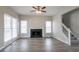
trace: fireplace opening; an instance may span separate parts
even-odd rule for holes
[[[30,31],[31,35],[30,33],[31,37],[32,38],[37,38],[42,37],[42,29],[31,29],[31,33]]]

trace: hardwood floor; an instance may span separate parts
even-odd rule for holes
[[[52,38],[29,38],[27,39],[21,39],[17,40],[9,46],[3,50],[1,51],[4,52],[70,52],[79,51],[79,46],[73,47],[75,46],[68,46],[68,45],[61,42],[56,39]]]

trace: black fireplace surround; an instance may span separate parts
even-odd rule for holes
[[[32,29],[31,28],[30,33],[31,38],[37,38],[42,37],[42,29]]]

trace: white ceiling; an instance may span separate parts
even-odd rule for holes
[[[67,11],[65,10],[70,10],[76,8],[76,6],[46,6],[46,10],[45,8],[46,12],[47,13],[43,13],[43,15],[48,16],[52,16],[57,14],[64,11],[63,10]],[[20,15],[38,15],[34,12],[30,12],[31,10],[35,10],[31,7],[33,6],[10,6],[10,8],[11,8],[17,13]]]

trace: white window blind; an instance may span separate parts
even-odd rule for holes
[[[27,21],[25,20],[21,20],[21,33],[27,33]]]
[[[51,33],[51,21],[46,21],[46,33]]]
[[[8,41],[16,37],[17,37],[17,19],[13,17],[9,16],[11,15],[5,14],[4,15],[4,42]]]

